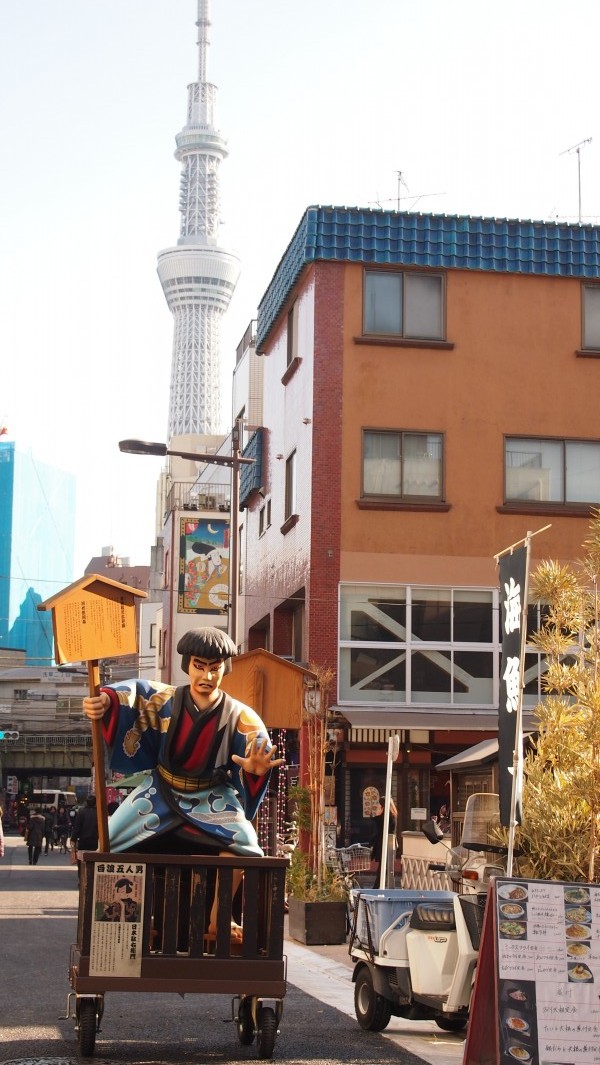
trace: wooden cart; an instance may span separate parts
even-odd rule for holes
[[[82,860],[77,942],[70,950],[69,976],[72,989],[68,997],[67,1015],[75,1020],[81,1056],[92,1056],[104,1009],[105,993],[123,991],[225,994],[232,997],[232,1013],[240,1043],[249,1046],[256,1037],[258,1057],[271,1059],[286,990],[286,960],[283,956],[285,877],[288,859],[157,855],[86,852]],[[243,869],[241,916],[243,935],[241,944],[231,941],[233,871]],[[207,926],[216,881],[219,899],[216,935],[207,935]],[[110,893],[122,895],[111,903]]]

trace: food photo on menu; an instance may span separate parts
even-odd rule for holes
[[[507,1049],[508,1054],[512,1060],[528,1063],[532,1063],[533,1057],[531,1050],[524,1046],[519,1044],[511,1044]]]
[[[516,981],[506,980],[501,983],[500,1003],[502,1047],[504,1052],[503,1060],[507,1062],[519,1061],[536,1065],[537,1031],[535,1001],[535,984],[530,981]]]
[[[522,940],[526,938],[527,932],[527,926],[526,922],[527,912],[526,908],[528,895],[526,887],[517,884],[500,884],[497,891],[498,899],[498,930],[501,937],[510,940]]]

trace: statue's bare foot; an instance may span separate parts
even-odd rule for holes
[[[243,939],[243,931],[242,927],[232,920],[231,923],[231,943],[241,943]],[[216,923],[211,922],[208,927],[208,935],[216,938],[217,930]]]

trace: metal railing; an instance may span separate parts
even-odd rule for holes
[[[207,483],[200,486],[191,484],[187,482],[173,482],[167,495],[166,502],[166,515],[170,514],[173,510],[202,511],[229,513],[230,508],[231,490],[230,484],[214,483]]]
[[[20,733],[18,739],[5,739],[0,742],[0,751],[30,748],[77,747],[92,748],[92,738],[90,732],[83,732],[76,734],[69,732],[69,734],[55,733],[30,733],[26,734]]]

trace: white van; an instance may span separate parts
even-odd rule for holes
[[[69,808],[76,804],[76,796],[74,792],[63,792],[56,790],[47,790],[43,791],[34,791],[29,793],[29,803],[39,806],[43,811],[53,806],[57,809],[59,805],[63,805]]]

